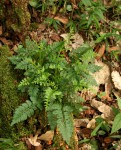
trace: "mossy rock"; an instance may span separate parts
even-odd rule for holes
[[[16,108],[20,105],[21,101],[22,101],[21,96],[18,92],[17,87],[17,82],[15,74],[15,72],[12,67],[8,59],[9,56],[11,55],[8,47],[4,46],[2,47],[0,47],[0,61],[1,59],[0,68],[0,92],[1,90],[0,99],[0,138],[17,138],[17,137],[25,135],[27,131],[25,127],[21,123],[15,126],[11,127],[10,125],[12,120],[13,114]]]

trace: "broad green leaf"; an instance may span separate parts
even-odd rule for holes
[[[119,115],[118,113],[114,119],[112,129],[111,134],[119,130],[120,128],[121,130],[121,113],[119,113]]]

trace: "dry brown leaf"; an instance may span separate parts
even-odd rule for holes
[[[69,33],[65,33],[60,35],[64,40],[68,42],[69,40],[69,45],[71,48],[72,50],[72,48],[75,49],[76,49],[81,46],[84,42],[83,38],[82,37],[82,36],[77,33],[76,33],[72,35],[69,34]]]
[[[114,47],[109,47],[108,50],[108,52],[116,51],[121,49],[119,46],[112,46]]]
[[[96,126],[96,121],[94,117],[92,120],[91,119],[87,125],[87,128],[94,129]]]
[[[57,20],[66,25],[69,21],[69,19],[68,18],[63,16],[64,17],[60,16],[53,17],[55,18],[53,19]]]
[[[84,111],[84,114],[89,115],[94,115],[95,111],[94,109],[88,109]]]
[[[99,87],[99,85],[104,84],[104,85],[109,82],[110,76],[110,70],[107,64],[104,63],[100,61],[95,60],[95,65],[102,67],[100,70],[90,75],[92,75],[93,76],[97,83],[98,87],[95,86],[91,88],[95,88],[94,89],[97,94]]]
[[[42,140],[47,142],[52,141],[54,135],[54,131],[47,131],[46,133],[41,135],[41,136],[38,137],[39,140]]]
[[[95,65],[102,67],[100,70],[92,74],[96,81],[98,85],[107,83],[109,79],[110,75],[110,70],[107,64],[106,64],[101,61],[96,61],[95,59]]]
[[[114,71],[111,73],[112,80],[114,84],[115,88],[118,88],[116,89],[121,90],[121,77],[119,73],[120,72]]]
[[[111,85],[110,74],[110,70],[108,65],[100,61],[95,60],[95,65],[100,66],[101,68],[100,70],[94,73],[90,73],[96,81],[97,85],[98,86],[92,86],[87,90],[82,90],[80,95],[86,100],[90,100],[94,98],[97,94],[98,91],[99,93],[99,87],[100,85],[104,85],[105,87],[105,94],[106,92],[105,99],[106,99],[110,101],[111,101],[111,98],[109,96],[111,92]]]
[[[38,142],[37,141],[38,134],[34,135],[36,136],[32,136],[29,138],[28,139],[31,144],[31,145],[35,146],[39,146],[41,144]]]
[[[103,113],[102,116],[103,118],[111,121],[112,119],[113,121],[114,115],[113,111],[111,107],[101,102],[94,99],[91,101],[91,106],[96,108],[98,110]]]
[[[74,119],[74,125],[76,128],[85,127],[86,127],[89,121],[89,119]]]
[[[89,138],[91,134],[91,129],[87,128],[84,128],[80,130],[80,132],[83,138]]]
[[[71,0],[72,6],[74,9],[79,9],[76,3],[76,0]]]
[[[64,40],[67,40],[69,37],[69,33],[65,33],[60,35]]]
[[[104,43],[101,47],[96,49],[95,51],[97,54],[96,59],[99,60],[104,54],[106,47]]]
[[[30,33],[31,39],[37,41],[38,41],[38,37],[37,32],[33,31],[31,32]]]
[[[44,24],[39,24],[37,31],[39,30],[40,31],[44,31],[46,29],[46,25]]]
[[[54,41],[60,41],[60,36],[57,34],[53,34],[55,33],[51,34],[50,38]]]

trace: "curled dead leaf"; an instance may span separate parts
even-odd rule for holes
[[[53,19],[57,20],[66,25],[69,21],[69,19],[68,18],[63,16],[64,17],[60,16],[53,17],[55,18]]]
[[[41,144],[38,142],[37,141],[38,134],[34,135],[36,136],[30,136],[32,137],[28,138],[28,140],[31,144],[31,145],[35,146],[39,146]]]
[[[112,46],[114,47],[109,47],[108,50],[108,52],[116,51],[121,49],[119,46]]]
[[[95,51],[97,54],[96,59],[99,60],[104,54],[106,47],[106,45],[104,43],[102,46],[98,48],[98,46]]]
[[[79,9],[76,3],[76,0],[71,0],[72,6],[74,9]]]
[[[52,141],[54,135],[54,131],[47,131],[46,133],[41,135],[41,136],[38,137],[39,140],[42,140],[48,142]]]

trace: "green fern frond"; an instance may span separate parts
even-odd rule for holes
[[[25,120],[29,117],[31,117],[34,113],[34,112],[37,108],[31,101],[27,100],[26,103],[24,103],[15,110],[15,111],[11,125],[11,126],[15,124]]]
[[[55,118],[55,121],[54,122],[56,123],[54,126],[53,123],[53,118],[52,120],[49,118],[48,117],[50,125],[51,126],[53,127],[57,125],[57,127],[62,135],[63,139],[68,143],[66,144],[70,144],[70,140],[73,134],[73,118],[72,111],[73,111],[72,107],[67,105],[63,106],[62,105],[58,103],[59,104],[55,104],[52,106],[51,107],[50,111],[48,111],[49,115],[48,115],[50,118],[50,113],[52,113],[51,117]]]
[[[62,98],[62,92],[56,90],[49,87],[45,90],[45,108],[47,109],[50,103],[53,104],[55,99],[57,100]]]

